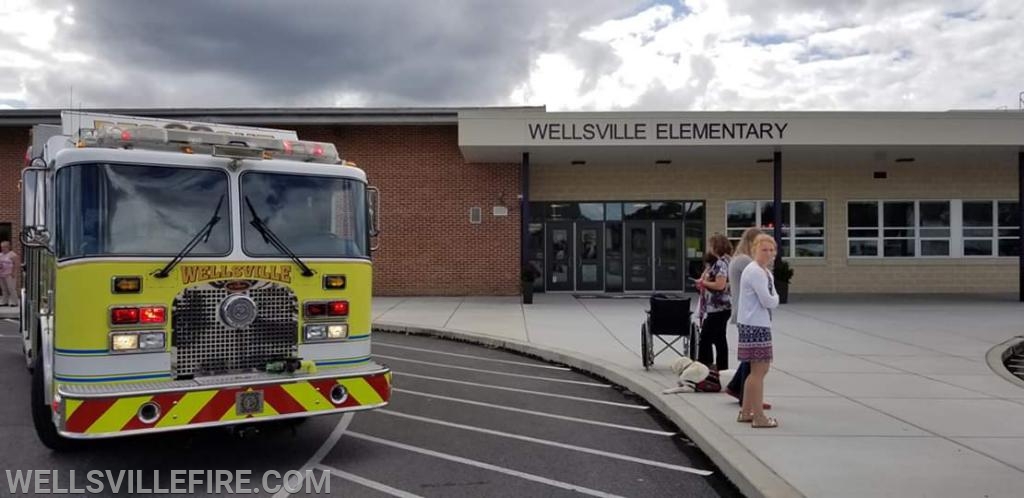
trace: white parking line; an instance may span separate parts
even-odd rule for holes
[[[306,475],[307,471],[312,469],[321,462],[345,432],[354,417],[352,411],[344,414],[323,444],[311,457],[299,471],[302,476]],[[286,491],[283,485],[281,489],[272,498],[286,498],[292,494]],[[293,486],[288,486],[292,489],[297,489],[301,484],[301,476],[299,483]]]
[[[619,498],[618,495],[608,493],[532,474],[514,470],[470,459],[406,444],[388,440],[356,432],[348,432],[347,436],[413,452],[488,470],[559,488],[592,496],[607,498]]]
[[[413,494],[396,488],[391,487],[379,482],[370,480],[326,465],[320,464],[316,466],[318,469],[327,471],[335,476],[390,495],[402,498],[421,498],[420,495]]]
[[[427,365],[445,368],[476,372],[496,375],[535,380],[539,380],[560,383],[598,387],[610,388],[612,385],[600,383],[559,379],[547,377],[500,372],[489,370],[435,363],[426,361],[408,359],[404,358],[385,355],[374,354],[373,357],[386,359]]]
[[[573,445],[551,441],[489,429],[450,422],[398,412],[388,409],[377,409],[378,413],[450,427],[534,443],[625,461],[703,476],[712,475],[711,471],[703,470],[625,455]]]
[[[662,436],[673,436],[677,434],[676,432],[663,431],[623,425],[580,418],[536,411],[488,403],[465,399],[407,390],[398,388],[392,388],[393,392],[408,394],[485,407],[508,411],[586,424],[644,433]]]
[[[531,363],[481,357],[465,354],[452,353],[448,352],[429,349],[406,346],[382,342],[376,339],[373,342],[373,347],[382,346],[393,348],[432,353],[435,354],[466,358],[475,360],[517,365],[538,368],[565,371],[571,371],[571,368]]]
[[[459,384],[492,389],[523,393],[541,396],[553,397],[563,399],[609,405],[628,408],[645,410],[649,408],[648,406],[607,401],[581,397],[534,391],[522,389],[478,383],[416,374],[407,373],[393,370],[391,374],[402,376]]]

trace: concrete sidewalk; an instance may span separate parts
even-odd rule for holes
[[[12,319],[16,320],[20,318],[19,307],[0,306],[0,319]]]
[[[775,314],[775,362],[766,382],[766,397],[781,425],[778,429],[756,429],[734,422],[739,405],[726,394],[700,393],[661,395],[662,389],[676,384],[669,368],[672,356],[662,354],[649,372],[641,368],[639,332],[647,299],[578,298],[563,294],[536,295],[534,305],[521,306],[518,297],[424,298],[374,298],[375,328],[433,331],[507,346],[589,370],[638,393],[682,428],[747,496],[872,497],[880,496],[1017,497],[1024,494],[1024,389],[993,373],[985,361],[989,349],[1023,333],[1024,307],[1010,296],[956,297],[887,296],[883,297],[795,296]],[[730,326],[731,365],[735,366],[736,331]]]

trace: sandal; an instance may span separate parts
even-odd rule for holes
[[[751,428],[775,428],[779,426],[778,421],[774,417],[762,416],[762,417],[751,420]]]
[[[740,410],[737,419],[737,423],[751,423],[753,420],[753,413],[746,413],[742,410]]]

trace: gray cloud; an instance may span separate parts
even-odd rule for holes
[[[28,100],[31,106],[66,105],[69,86],[89,106],[200,105],[331,105],[340,94],[357,94],[369,105],[484,105],[503,100],[515,85],[526,78],[537,53],[567,48],[600,73],[615,62],[605,48],[578,40],[579,31],[604,20],[633,13],[650,2],[603,0],[581,3],[570,0],[532,0],[516,2],[462,1],[429,2],[386,0],[371,2],[317,0],[289,2],[230,0],[216,1],[178,0],[171,2],[93,2],[76,4],[73,26],[61,26],[54,44],[57,50],[82,52],[95,58],[90,63],[50,64],[27,80]]]

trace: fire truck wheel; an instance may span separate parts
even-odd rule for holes
[[[75,448],[76,441],[60,436],[53,422],[52,411],[45,399],[44,386],[45,379],[43,374],[42,355],[37,354],[33,360],[31,395],[31,406],[33,423],[38,437],[43,444],[48,448],[55,451],[67,451]]]

